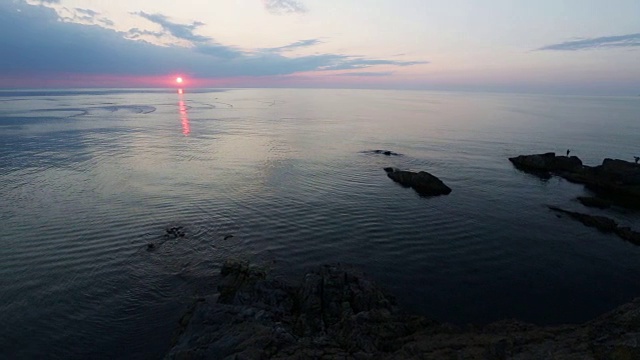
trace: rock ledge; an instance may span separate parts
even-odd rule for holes
[[[321,267],[305,274],[299,284],[288,284],[272,277],[262,270],[237,261],[227,261],[222,268],[218,295],[198,299],[180,322],[180,332],[172,348],[166,357],[172,359],[451,359],[640,359],[640,298],[586,324],[573,326],[539,327],[515,321],[502,321],[481,327],[473,326],[462,328],[400,313],[390,297],[353,268],[338,265]]]

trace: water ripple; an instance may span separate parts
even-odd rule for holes
[[[216,290],[212,275],[225,257],[247,258],[296,273],[309,266],[330,262],[356,263],[393,292],[407,309],[446,321],[486,321],[515,316],[532,322],[582,321],[640,292],[639,249],[572,223],[555,221],[542,205],[550,201],[570,204],[583,188],[560,181],[543,182],[514,170],[505,158],[515,153],[553,150],[559,144],[584,151],[586,158],[621,157],[636,146],[633,129],[638,105],[594,102],[590,112],[582,112],[581,99],[553,103],[551,109],[539,110],[540,99],[528,104],[520,98],[469,98],[419,92],[369,92],[261,90],[237,90],[225,92],[186,92],[181,101],[175,93],[110,91],[87,94],[81,92],[1,94],[4,109],[0,117],[0,219],[4,227],[0,237],[0,320],[10,332],[0,332],[0,347],[16,358],[161,358],[183,309],[198,295]],[[424,198],[386,178],[384,167],[431,171],[454,189],[447,197]],[[557,135],[557,127],[544,120],[552,113],[574,111],[571,121],[580,121],[586,130],[575,137]],[[605,130],[596,125],[596,115],[615,111],[621,116]],[[578,282],[586,295],[578,307],[566,302]],[[639,214],[614,211],[609,214],[623,223],[637,223]],[[390,158],[361,152],[373,148],[389,149],[404,155]],[[166,227],[184,226],[185,238],[166,236]],[[600,145],[602,136],[618,138],[605,155]],[[520,313],[506,312],[514,307],[506,301],[520,302]],[[596,289],[580,280],[587,278],[601,285]],[[183,119],[188,114],[190,131],[185,134]],[[533,295],[542,301],[526,302]]]

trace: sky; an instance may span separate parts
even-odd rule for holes
[[[295,87],[411,89],[607,95],[640,95],[640,0],[490,0],[155,0],[0,0],[0,88],[83,87],[174,87],[176,77],[182,76],[186,87]]]

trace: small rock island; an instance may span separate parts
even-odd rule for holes
[[[389,178],[405,187],[411,187],[422,196],[431,196],[446,195],[453,191],[437,177],[425,171],[416,172],[400,170],[392,167],[384,168]]]
[[[394,151],[382,149],[377,149],[373,150],[364,151],[361,153],[374,154],[380,154],[388,156],[402,156],[402,154],[394,152]]]

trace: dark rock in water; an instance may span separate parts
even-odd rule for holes
[[[516,168],[536,174],[540,176],[547,177],[552,173],[557,172],[570,172],[579,171],[583,166],[582,162],[577,156],[557,156],[552,152],[548,153],[529,155],[521,155],[517,157],[508,158]]]
[[[383,154],[388,156],[392,156],[392,155],[396,156],[400,155],[400,154],[387,150],[374,150],[374,153],[379,154]]]
[[[615,221],[609,218],[602,216],[597,216],[575,212],[570,211],[566,210],[553,206],[548,206],[551,210],[566,214],[572,218],[581,222],[585,225],[590,227],[594,227],[601,231],[606,232],[613,232],[617,229],[618,225]]]
[[[387,150],[375,149],[377,150],[365,151],[365,153],[377,154],[380,154],[388,156],[402,156],[402,154]]]
[[[552,171],[557,172],[572,172],[579,171],[583,168],[583,164],[581,160],[576,156],[570,156],[572,157],[564,156],[556,156],[556,157],[552,165]]]
[[[577,199],[580,203],[584,205],[584,206],[597,208],[602,209],[606,209],[611,207],[611,203],[607,200],[597,197],[577,197]]]
[[[594,227],[601,231],[609,233],[613,232],[623,239],[637,245],[640,245],[640,232],[637,232],[628,227],[621,227],[612,219],[602,216],[597,216],[569,211],[553,206],[547,206],[552,210],[569,215],[572,218],[581,222],[585,225],[590,227]]]
[[[593,168],[595,177],[615,183],[619,185],[623,185],[636,186],[640,185],[640,165],[626,161],[617,159],[610,159],[608,158],[603,161],[602,165]]]
[[[224,236],[224,240],[227,240],[234,237],[234,235],[230,234],[228,235],[226,235]]]
[[[391,167],[384,168],[389,178],[403,186],[412,188],[421,195],[427,196],[446,195],[453,191],[437,177],[427,172],[423,171],[417,173],[415,172],[399,170]]]
[[[605,195],[617,204],[623,206],[640,208],[640,165],[622,160],[605,159],[601,165],[593,167],[582,165],[582,161],[576,157],[555,156],[555,152],[546,154],[522,155],[509,159],[515,167],[523,171],[534,174],[543,178],[548,178],[553,174],[560,176],[571,182],[583,184],[587,188],[601,195]]]
[[[623,239],[632,243],[636,245],[640,245],[640,232],[633,231],[630,227],[618,227],[616,230],[616,234],[622,238]]]
[[[610,354],[623,354],[622,359],[640,359],[640,343],[634,340],[640,337],[640,298],[583,325],[540,327],[512,320],[497,322],[489,325],[460,328],[400,313],[392,299],[369,280],[352,268],[338,265],[323,266],[306,273],[300,283],[289,284],[269,276],[266,272],[242,262],[227,261],[221,271],[220,295],[198,298],[179,321],[177,335],[166,358],[173,359],[438,359],[608,359]]]
[[[149,251],[154,250],[156,246],[154,245],[156,244],[150,243],[148,244],[147,245],[147,250]]]
[[[555,159],[555,153],[551,152],[550,153],[529,155],[522,155],[508,159],[518,168],[529,170],[539,171],[543,172],[547,172],[551,170],[551,165]]]
[[[603,194],[615,201],[616,204],[628,207],[640,207],[640,165],[622,160],[605,159],[601,165],[593,167],[585,166],[582,171],[560,175],[574,182],[582,183],[589,189],[599,194]]]
[[[166,236],[172,237],[175,238],[183,237],[186,235],[184,231],[182,226],[177,226],[179,227],[175,227],[167,228],[166,231]]]

